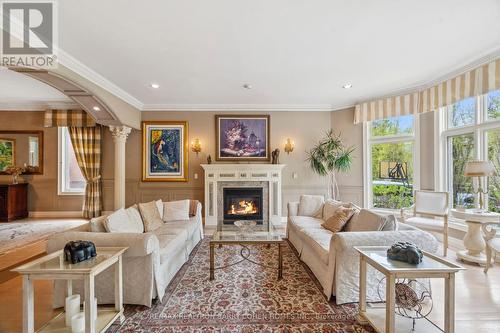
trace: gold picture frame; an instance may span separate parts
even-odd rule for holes
[[[230,161],[237,162],[250,161],[257,162],[255,161],[268,162],[271,160],[270,141],[270,115],[215,115],[216,151],[215,161]],[[238,151],[232,150],[233,147],[223,147],[222,142],[226,134],[220,132],[227,130],[228,124],[224,122],[240,122],[239,126],[243,126],[250,130],[250,133],[245,133],[248,135],[246,145],[250,145],[253,151],[244,151],[248,148],[237,147]],[[252,135],[258,143],[252,142],[250,143]],[[252,156],[252,154],[262,155],[260,156]]]
[[[188,147],[188,121],[143,121],[142,124],[142,182],[187,182],[189,178],[188,167],[189,152]]]

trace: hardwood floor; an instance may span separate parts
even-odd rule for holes
[[[489,333],[500,332],[500,263],[493,266],[486,275],[480,266],[463,264],[456,259],[453,249],[448,255],[449,259],[460,263],[468,269],[457,274],[456,281],[456,333]],[[1,283],[0,284],[0,333],[22,332],[22,280],[17,276]],[[60,309],[53,310],[51,306],[52,298],[52,281],[35,281],[35,328],[38,328],[61,311]],[[444,311],[443,307],[444,301],[443,282],[439,280],[432,280],[432,287],[434,306],[431,319],[442,327],[443,323],[442,316]],[[22,258],[29,254],[29,246],[22,254],[23,248],[17,257]]]

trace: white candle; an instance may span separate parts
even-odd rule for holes
[[[71,325],[72,317],[80,312],[80,296],[81,295],[77,294],[66,297],[65,302],[65,322],[66,326],[70,327]]]
[[[71,322],[71,327],[72,333],[83,333],[85,330],[85,317],[84,312],[80,312],[78,313],[72,317]]]

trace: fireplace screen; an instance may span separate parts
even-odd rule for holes
[[[223,188],[223,199],[224,223],[232,224],[235,220],[255,220],[262,223],[263,217],[263,188]]]

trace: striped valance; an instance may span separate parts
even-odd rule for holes
[[[355,108],[355,123],[359,123],[378,119],[382,119],[404,115],[413,114],[418,113],[419,97],[418,93],[407,94],[407,95],[391,97],[374,101],[358,104]]]
[[[96,122],[89,114],[82,110],[45,110],[44,125],[46,127],[92,127],[96,126]]]
[[[358,104],[356,105],[354,123],[358,123],[403,115],[427,112],[436,110],[444,106],[452,104],[467,98],[488,93],[488,92],[500,89],[500,59],[496,60],[433,86],[413,93],[400,96],[396,96]]]
[[[450,105],[467,98],[484,94],[495,90],[500,89],[500,59],[481,66],[475,69],[431,87],[420,92],[420,112],[424,112],[433,111],[443,106]]]

